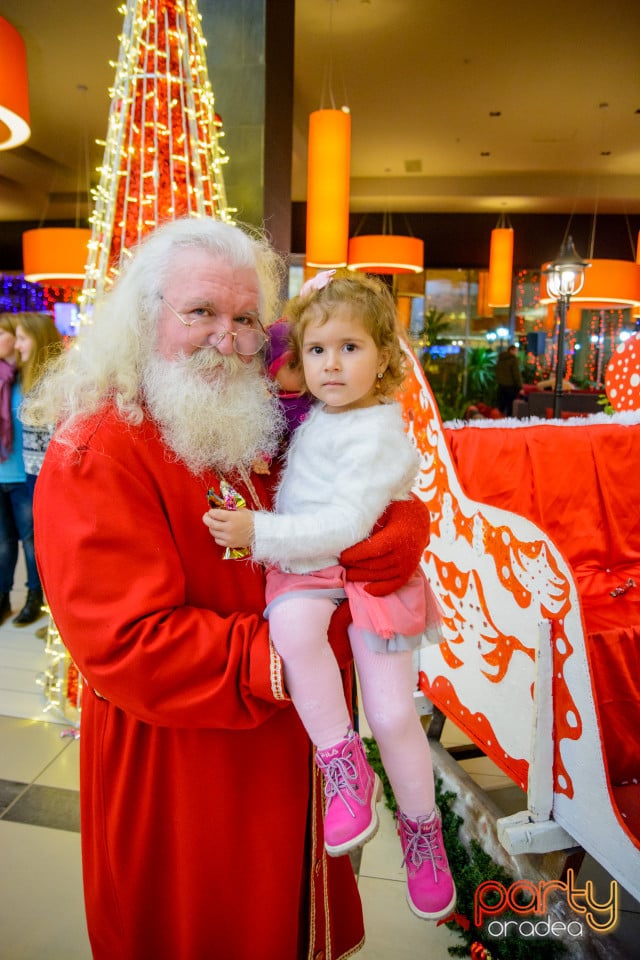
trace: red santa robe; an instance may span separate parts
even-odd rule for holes
[[[35,509],[37,555],[45,593],[60,634],[85,680],[81,726],[81,832],[86,912],[94,959],[101,960],[288,960],[347,957],[358,950],[364,939],[361,906],[349,858],[326,858],[322,842],[321,795],[307,736],[283,690],[281,664],[269,641],[268,627],[261,614],[265,606],[263,568],[246,560],[226,560],[202,521],[209,485],[219,489],[219,476],[196,479],[163,445],[152,423],[130,426],[109,411],[93,418],[83,429],[79,453],[52,441],[37,483]],[[254,475],[255,484],[266,506],[269,494]]]

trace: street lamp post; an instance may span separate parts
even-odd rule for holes
[[[495,332],[497,336],[500,340],[500,345],[501,349],[503,349],[510,332],[508,328],[504,327],[498,327]]]
[[[582,289],[585,270],[591,265],[580,257],[576,251],[572,238],[568,236],[561,248],[557,258],[543,272],[546,277],[548,295],[558,302],[559,314],[557,345],[557,355],[554,394],[554,418],[560,418],[563,392],[565,333],[567,312],[571,297]]]

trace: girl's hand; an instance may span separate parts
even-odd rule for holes
[[[210,531],[216,543],[221,546],[229,548],[235,548],[250,547],[253,541],[254,524],[252,511],[243,508],[236,510],[212,509],[203,515],[203,521]]]

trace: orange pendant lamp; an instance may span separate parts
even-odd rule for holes
[[[507,308],[511,306],[512,287],[514,233],[503,214],[500,218],[497,226],[491,233],[487,305],[494,308]]]
[[[346,266],[349,228],[350,150],[351,130],[350,112],[346,108],[320,110],[311,112],[309,122],[307,189],[306,265],[322,269]]]
[[[54,286],[82,286],[88,254],[88,244],[91,238],[91,230],[82,228],[52,228],[31,229],[23,234],[23,267],[26,280]]]
[[[420,239],[409,236],[382,233],[378,235],[363,235],[350,238],[348,248],[348,269],[355,271],[359,271],[375,274],[390,274],[421,273],[424,268],[424,242]]]
[[[24,143],[30,136],[30,120],[26,52],[24,41],[16,29],[4,18],[0,16],[0,150],[11,149]]]

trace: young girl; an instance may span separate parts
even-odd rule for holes
[[[227,547],[251,547],[253,558],[267,563],[267,610],[273,642],[282,659],[288,692],[316,749],[316,762],[326,779],[325,848],[336,857],[373,837],[378,827],[376,804],[381,792],[378,778],[367,761],[361,739],[352,729],[337,662],[327,641],[327,627],[336,603],[347,595],[353,620],[349,635],[360,682],[364,710],[399,805],[398,826],[406,867],[409,906],[420,918],[437,919],[449,915],[455,903],[455,889],[444,850],[428,743],[414,706],[412,651],[426,641],[441,640],[438,606],[420,570],[405,587],[385,597],[372,596],[364,584],[347,582],[337,559],[342,550],[366,537],[391,500],[407,498],[417,475],[418,456],[404,430],[400,407],[390,399],[403,377],[403,356],[396,329],[396,311],[392,297],[382,282],[361,274],[340,275],[328,270],[307,283],[286,311],[308,391],[319,401],[295,432],[276,497],[276,512],[211,510],[204,518],[218,544]]]

